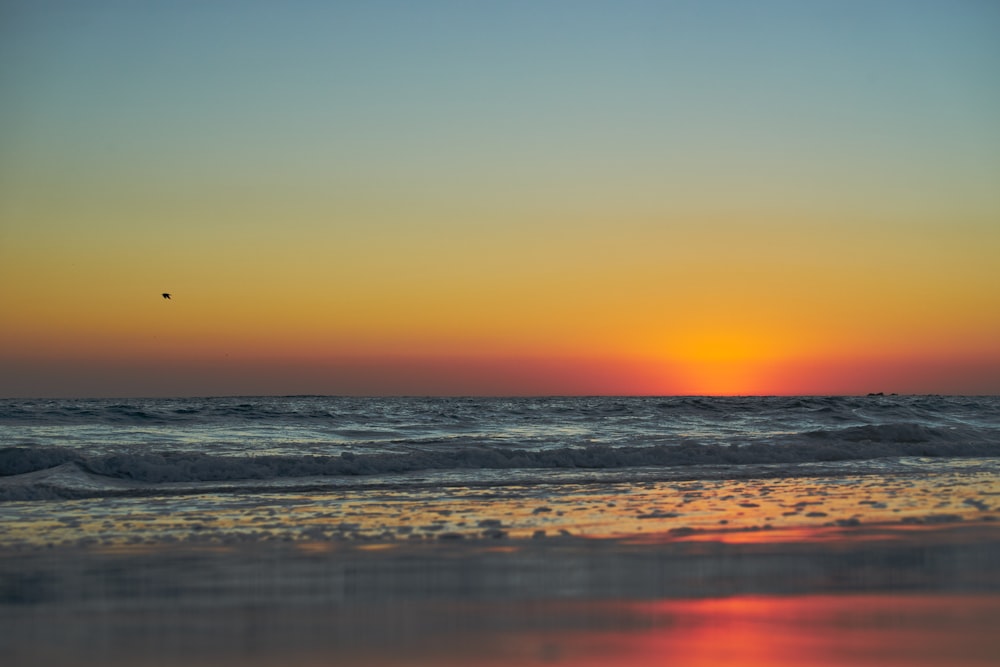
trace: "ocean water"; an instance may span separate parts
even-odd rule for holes
[[[993,397],[894,396],[761,398],[519,398],[515,399],[373,398],[302,397],[94,400],[0,400],[0,501],[221,492],[337,488],[385,482],[402,485],[436,479],[483,484],[518,479],[528,483],[580,478],[619,480],[698,475],[691,466],[720,466],[703,474],[739,475],[746,466],[783,464],[791,475],[810,463],[847,474],[868,468],[874,460],[885,466],[916,458],[941,462],[1000,455],[1000,399]]]
[[[821,476],[828,481],[870,479],[873,473],[893,481],[931,478],[947,485],[953,475],[989,477],[997,472],[1000,453],[1000,399],[993,397],[908,396],[717,398],[358,398],[299,396],[105,400],[0,400],[0,518],[13,507],[20,516],[66,514],[65,524],[74,525],[73,513],[103,500],[103,513],[119,507],[122,515],[175,513],[182,510],[228,511],[226,525],[244,540],[253,534],[232,515],[258,508],[298,505],[304,520],[306,499],[328,494],[364,503],[376,498],[410,499],[425,506],[441,488],[500,493],[504,488],[535,489],[535,496],[565,497],[576,492],[633,489],[641,483],[754,479],[787,480]],[[94,526],[86,533],[14,530],[8,521],[0,530],[13,540],[68,539],[142,540],[199,538],[225,532],[206,525],[185,535],[158,521],[133,521],[130,526]],[[355,530],[332,531],[311,521],[288,520],[284,537],[372,536],[371,520]],[[440,522],[440,532],[455,533],[455,522]],[[391,530],[405,529],[405,521],[395,520]],[[980,507],[988,501],[965,498]]]
[[[361,398],[296,396],[107,400],[1,400],[0,415],[0,652],[11,665],[130,665],[659,664],[678,657],[687,664],[782,665],[987,665],[996,659],[1000,602],[1000,397],[899,396],[823,397]]]

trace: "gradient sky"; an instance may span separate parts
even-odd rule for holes
[[[7,0],[0,7],[0,396],[127,396],[241,394],[814,394],[867,392],[1000,394],[1000,3],[987,0],[687,1],[168,2]]]

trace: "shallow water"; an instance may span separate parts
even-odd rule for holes
[[[784,528],[889,524],[910,525],[1000,521],[1000,477],[996,459],[966,459],[944,462],[904,459],[872,465],[863,475],[855,464],[855,475],[817,465],[798,466],[800,476],[790,477],[788,467],[742,466],[737,477],[729,469],[686,469],[685,479],[662,479],[663,470],[629,469],[624,477],[552,476],[547,482],[531,477],[469,484],[453,478],[350,486],[334,491],[321,484],[314,491],[300,487],[280,493],[274,490],[169,494],[0,503],[0,543],[9,548],[41,546],[109,546],[175,543],[222,545],[277,541],[402,541],[541,538],[570,535],[593,538],[702,533],[715,536]]]

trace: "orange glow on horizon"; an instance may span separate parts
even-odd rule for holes
[[[904,393],[1000,393],[1000,308],[990,307],[998,292],[962,292],[960,269],[921,293],[903,279],[869,288],[866,276],[791,276],[778,258],[744,280],[737,278],[753,262],[724,248],[713,261],[731,270],[684,286],[696,266],[690,262],[660,265],[647,248],[615,239],[615,251],[599,269],[569,253],[531,249],[532,262],[516,270],[488,255],[481,263],[447,254],[432,258],[406,255],[402,240],[392,240],[374,265],[328,263],[309,247],[301,259],[281,248],[265,269],[244,257],[202,263],[182,280],[162,280],[175,271],[164,258],[122,266],[120,257],[95,251],[98,273],[84,296],[77,292],[73,256],[63,250],[41,260],[8,253],[5,272],[45,277],[18,290],[13,277],[0,288],[0,306],[6,319],[0,333],[0,373],[7,378],[1,395],[117,395],[294,393],[535,395],[540,394],[621,394],[712,395]],[[591,258],[596,238],[564,241],[582,258]],[[983,262],[972,256],[966,277],[984,285]],[[687,235],[705,253],[712,251],[708,238],[691,231]],[[750,251],[772,253],[762,242],[747,241]],[[513,245],[503,247],[510,257],[525,257]],[[158,295],[165,290],[175,295],[169,302]]]
[[[0,371],[10,384],[6,394],[13,397],[133,396],[315,394],[348,395],[474,395],[495,396],[542,395],[860,395],[872,392],[908,394],[997,394],[996,378],[1000,377],[1000,359],[875,359],[684,362],[660,359],[525,355],[361,354],[352,355],[266,354],[261,351],[183,346],[169,350],[112,354],[102,351],[77,356],[72,349],[46,358],[28,356],[0,361]]]

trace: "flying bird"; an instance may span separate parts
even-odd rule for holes
[[[163,293],[162,296],[165,299],[170,300],[171,298],[171,294],[169,293]]]

